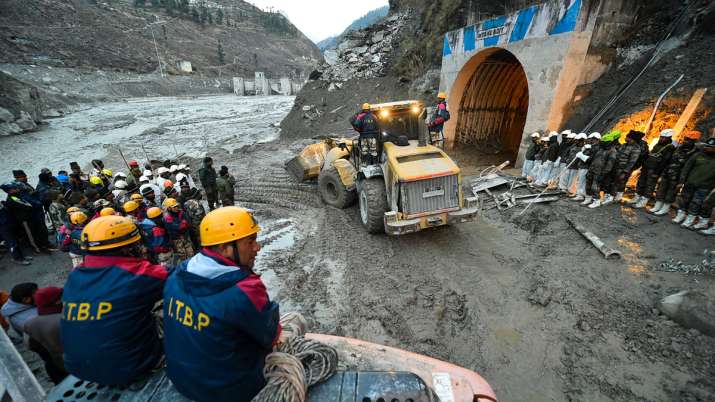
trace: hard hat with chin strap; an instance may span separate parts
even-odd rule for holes
[[[100,216],[102,216],[102,217],[115,215],[116,213],[115,209],[110,207],[105,207],[107,208],[103,208],[100,212]]]
[[[200,229],[201,245],[205,247],[228,243],[256,234],[260,231],[260,227],[250,211],[240,207],[230,206],[216,209],[207,214],[201,222]]]
[[[89,180],[92,185],[101,185],[103,184],[102,179],[96,176],[93,176],[89,178],[91,179]]]
[[[437,99],[441,99],[443,100],[447,98],[445,97],[447,97],[445,92],[439,92],[437,96],[439,98]]]
[[[90,251],[99,251],[113,249],[125,246],[141,240],[140,232],[135,224],[129,218],[118,216],[101,216],[90,222],[82,231],[82,249]]]
[[[176,199],[172,198],[168,198],[163,201],[162,206],[169,208],[178,206],[178,203]]]
[[[130,196],[130,200],[137,202],[139,202],[143,201],[143,196],[139,194],[133,194]]]

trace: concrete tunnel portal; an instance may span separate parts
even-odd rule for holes
[[[516,161],[526,121],[529,104],[529,91],[527,78],[523,66],[510,51],[500,48],[488,48],[475,55],[464,66],[458,75],[449,98],[456,122],[453,146],[473,145],[490,152],[504,155],[509,161]]]

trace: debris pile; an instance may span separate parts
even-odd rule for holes
[[[363,30],[352,31],[346,34],[335,50],[325,51],[325,62],[321,67],[322,74],[321,79],[327,81],[346,81],[353,78],[370,78],[384,76],[386,67],[388,63],[388,57],[397,43],[399,35],[407,20],[410,15],[406,12],[395,14]]]
[[[501,171],[508,165],[508,161],[498,166],[494,166],[486,169],[476,178],[472,180],[471,185],[472,192],[479,200],[484,209],[491,209],[496,208],[501,211],[509,209],[517,205],[523,205],[535,203],[552,202],[558,200],[565,193],[557,189],[546,191],[539,191],[529,184],[526,178],[509,175]],[[508,188],[506,191],[496,192],[496,188]],[[518,192],[515,189],[523,189]]]
[[[715,250],[705,250],[703,254],[704,258],[701,262],[694,264],[688,264],[672,258],[665,262],[660,263],[656,270],[664,272],[681,272],[687,274],[692,274],[696,275],[701,274],[715,274]]]

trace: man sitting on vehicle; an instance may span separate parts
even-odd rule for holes
[[[445,92],[439,92],[435,112],[430,121],[428,127],[430,134],[430,140],[432,144],[441,148],[444,144],[443,126],[450,118],[450,114],[447,109],[446,96]]]
[[[242,208],[230,206],[217,209],[206,215],[200,224],[201,252],[179,265],[167,280],[164,292],[164,314],[165,346],[167,358],[167,374],[179,392],[190,399],[202,402],[248,402],[266,385],[263,373],[264,360],[281,333],[278,304],[270,301],[262,280],[251,270],[260,247],[256,240],[260,228],[250,212]]]
[[[355,131],[359,132],[359,146],[357,151],[361,156],[362,162],[369,165],[380,163],[381,144],[380,139],[380,131],[377,117],[371,111],[371,105],[368,103],[363,103],[361,111],[350,117],[350,122]]]
[[[87,253],[83,263],[71,272],[64,287],[61,333],[66,369],[72,374],[82,379],[105,385],[126,386],[149,375],[162,362],[163,348],[157,330],[157,323],[152,313],[155,303],[161,299],[167,272],[163,267],[137,257],[143,254],[139,229],[129,218],[118,216],[104,216],[91,221],[82,231],[82,247]]]

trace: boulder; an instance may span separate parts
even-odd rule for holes
[[[683,291],[663,298],[658,304],[658,308],[661,312],[672,320],[687,328],[694,328],[704,334],[715,337],[715,302],[700,292],[692,291]]]
[[[340,44],[339,43],[337,48],[339,52],[343,52],[343,53],[349,49],[357,47],[361,45],[362,45],[362,41],[356,40],[344,40]]]
[[[32,131],[37,129],[37,125],[31,115],[24,111],[20,111],[20,117],[15,122],[16,125],[20,127],[24,131]]]
[[[324,53],[324,57],[325,63],[332,66],[338,62],[338,52],[334,50],[326,50]]]
[[[64,113],[56,109],[50,109],[43,111],[42,116],[44,118],[56,118],[61,117],[65,114]]]
[[[373,43],[377,43],[380,42],[384,39],[385,35],[385,31],[379,31],[375,33],[374,33],[371,39]]]
[[[359,46],[361,47],[354,48],[352,52],[359,55],[366,53],[368,51],[368,47],[366,46]]]
[[[381,59],[380,55],[374,55],[373,57],[372,55],[371,62],[374,63],[379,63]]]
[[[0,136],[5,136],[21,134],[22,130],[17,124],[13,123],[9,123],[5,122],[6,123],[0,123]]]
[[[14,119],[14,115],[8,110],[4,108],[0,107],[0,122],[11,123]]]

